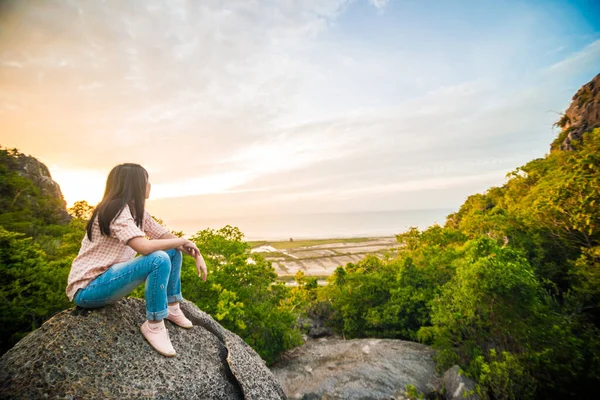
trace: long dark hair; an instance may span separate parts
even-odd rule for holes
[[[92,242],[92,229],[96,216],[98,220],[101,234],[105,236],[110,236],[110,224],[115,217],[120,214],[126,205],[130,206],[136,225],[141,228],[144,214],[145,202],[146,185],[148,181],[148,173],[143,167],[137,164],[129,163],[126,163],[115,166],[109,173],[103,198],[96,207],[86,227],[88,239]]]

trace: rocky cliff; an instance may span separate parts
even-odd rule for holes
[[[600,74],[597,74],[591,81],[580,88],[573,97],[571,105],[565,112],[556,125],[562,128],[562,132],[558,139],[552,144],[552,149],[572,150],[571,142],[582,138],[583,133],[591,130],[600,126]]]
[[[4,201],[3,208],[0,212],[21,212],[25,210],[36,210],[33,214],[44,215],[45,223],[67,223],[71,218],[66,209],[66,203],[59,185],[53,180],[48,167],[35,158],[24,154],[15,149],[10,150],[0,148],[0,177],[3,181],[0,185],[0,195],[6,199],[0,198],[0,202]],[[15,175],[21,178],[21,181],[14,180]]]
[[[19,172],[25,177],[31,180],[34,184],[40,188],[43,194],[51,196],[55,198],[61,199],[66,208],[66,203],[59,185],[52,178],[49,170],[46,165],[42,163],[34,157],[24,155],[20,155],[19,159],[20,168]]]
[[[225,329],[190,302],[182,301],[181,308],[195,326],[187,330],[166,321],[170,336],[177,353],[177,357],[169,358],[161,356],[144,340],[139,328],[145,318],[144,300],[126,297],[114,305],[92,310],[71,308],[56,315],[26,337],[0,358],[0,398],[22,399],[43,398],[80,399],[86,398],[97,399],[284,399],[285,395],[280,385],[258,354],[236,335]]]

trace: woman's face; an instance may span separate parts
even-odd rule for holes
[[[146,184],[146,188],[145,199],[148,199],[150,195],[151,189],[151,184],[149,180],[149,178]]]

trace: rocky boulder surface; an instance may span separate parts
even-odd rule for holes
[[[53,223],[65,224],[69,222],[71,217],[68,213],[63,195],[59,184],[53,180],[49,170],[46,165],[34,157],[23,154],[16,149],[1,149],[7,153],[0,160],[0,165],[4,170],[3,176],[10,176],[11,173],[16,173],[21,177],[31,182],[34,188],[39,189],[33,191],[28,188],[18,187],[15,194],[9,190],[5,193],[0,193],[0,196],[11,196],[8,209],[0,210],[0,214],[10,211],[16,211],[12,208],[15,204],[28,205],[29,207],[17,207],[17,209],[28,208],[33,205],[35,205],[44,211],[36,210],[37,214],[42,213],[46,219],[51,216]],[[36,215],[38,219],[42,215]]]
[[[77,307],[58,313],[4,354],[0,360],[0,398],[22,399],[41,398],[84,399],[284,399],[285,395],[281,386],[259,355],[240,338],[220,325],[207,314],[198,309],[193,303],[184,300],[181,304],[182,310],[195,326],[188,331],[165,320],[177,356],[170,358],[160,355],[143,338],[139,328],[145,319],[144,300],[126,297],[113,305],[91,310]]]
[[[32,181],[35,185],[39,187],[44,194],[62,200],[64,205],[66,206],[62,192],[59,185],[53,179],[47,166],[32,156],[20,155],[19,162],[21,168],[19,172],[24,176]]]
[[[324,321],[320,319],[316,318],[306,318],[302,317],[298,319],[297,324],[300,330],[304,332],[312,338],[319,338],[327,336],[331,336],[334,334],[333,329],[325,325]]]
[[[445,398],[449,400],[480,400],[480,397],[476,393],[476,383],[462,374],[458,365],[455,365],[444,373],[442,380],[443,380],[443,386],[445,394]]]
[[[283,359],[270,369],[281,383],[287,396],[292,399],[404,399],[407,386],[411,385],[422,393],[428,395],[436,392],[441,385],[441,381],[435,370],[435,365],[433,360],[434,350],[422,344],[392,339],[366,339],[344,340],[340,338],[324,338],[316,340],[310,340],[304,345],[285,353]]]
[[[571,142],[574,140],[580,140],[584,132],[590,131],[595,128],[600,127],[600,73],[589,82],[581,87],[572,98],[572,102],[556,125],[562,128],[564,134],[559,144],[559,148],[563,150],[572,150]]]

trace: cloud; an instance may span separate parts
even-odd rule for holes
[[[335,201],[353,198],[361,197],[365,195],[375,196],[383,194],[403,193],[412,192],[419,192],[440,189],[457,188],[479,182],[488,182],[505,176],[507,171],[502,170],[487,173],[462,176],[448,176],[414,180],[406,180],[392,183],[359,185],[356,187],[339,190],[340,189],[332,189],[309,192],[305,192],[289,194],[285,194],[273,197],[271,201],[277,202],[292,199],[296,200],[313,199],[318,199],[326,201]]]
[[[16,11],[0,15],[0,24],[11,28],[0,32],[0,128],[3,144],[21,149],[48,163],[71,200],[84,195],[78,181],[100,187],[101,176],[119,162],[139,162],[149,169],[153,186],[153,201],[160,210],[201,206],[212,213],[251,212],[289,207],[302,210],[392,208],[455,206],[471,191],[502,183],[505,172],[545,153],[555,134],[551,126],[557,116],[547,110],[561,110],[587,73],[598,66],[599,40],[576,52],[563,41],[556,42],[532,28],[537,15],[532,10],[480,27],[466,14],[456,21],[443,15],[442,24],[433,13],[393,15],[394,26],[384,26],[386,18],[358,15],[360,3],[344,0],[168,2],[151,0],[141,3],[116,1],[94,2],[60,0],[50,3],[39,1],[15,3]],[[469,22],[467,34],[452,24]],[[389,2],[370,0],[380,10]],[[545,42],[528,42],[530,36]],[[539,57],[532,46],[546,55]]]
[[[23,65],[21,63],[13,61],[5,61],[0,64],[3,68],[4,67],[23,68]]]
[[[221,1],[193,2],[145,2],[143,7],[125,2],[84,3],[73,1],[58,1],[49,6],[40,1],[18,6],[20,11],[4,18],[20,19],[16,29],[4,34],[0,73],[0,105],[9,102],[24,107],[24,112],[7,115],[0,125],[7,141],[24,144],[32,153],[41,154],[65,167],[77,167],[83,163],[95,168],[133,158],[141,152],[161,152],[155,163],[176,163],[183,158],[191,160],[193,174],[220,158],[234,154],[249,143],[263,140],[262,134],[272,132],[271,121],[290,107],[289,98],[303,78],[303,63],[292,58],[289,53],[318,34],[340,13],[347,1],[336,0],[265,3],[249,3],[241,0],[229,2],[225,7]],[[53,137],[57,144],[49,145],[26,139],[40,136]]]
[[[369,0],[370,3],[374,6],[379,9],[383,9],[386,6],[389,1],[390,0]]]
[[[545,75],[552,76],[558,76],[566,74],[573,74],[581,70],[586,70],[597,71],[600,64],[600,38],[584,47],[583,49],[572,54],[566,58],[546,68],[542,71]]]

